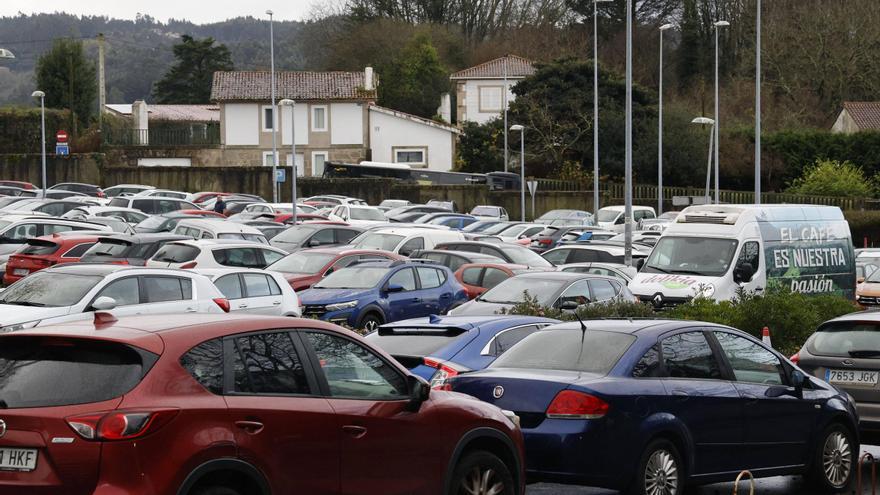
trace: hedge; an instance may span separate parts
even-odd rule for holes
[[[41,139],[41,115],[40,108],[18,108],[12,107],[0,109],[0,153],[40,153]],[[64,129],[69,130],[69,112],[65,110],[59,110],[46,108],[46,140],[48,152],[54,152],[55,134],[57,130]]]

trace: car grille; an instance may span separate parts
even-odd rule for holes
[[[303,316],[308,317],[319,318],[327,313],[326,305],[306,305],[303,309]]]
[[[515,413],[520,419],[520,427],[524,429],[531,429],[536,428],[542,423],[545,418],[545,413],[523,412],[515,411]]]
[[[662,311],[671,309],[681,304],[688,302],[691,298],[683,297],[662,297],[660,302],[656,301],[657,294],[647,296],[643,295],[639,295],[638,298],[641,302],[652,306],[657,311]]]
[[[860,296],[857,298],[857,302],[863,305],[869,305],[873,306],[876,305],[880,305],[880,297],[872,296]]]

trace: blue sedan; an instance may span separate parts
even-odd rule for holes
[[[316,318],[368,331],[375,331],[381,324],[416,317],[441,314],[467,301],[466,292],[448,268],[439,264],[400,260],[396,261],[368,261],[337,270],[306,290],[298,293],[304,316]]]
[[[531,334],[559,321],[541,317],[506,315],[471,317],[435,316],[400,321],[381,326],[378,330],[366,336],[368,341],[390,354],[413,373],[431,382],[433,388],[447,388],[449,379],[462,373],[484,369],[515,344]]]
[[[803,473],[812,479],[812,485],[826,492],[840,492],[851,485],[859,451],[858,422],[854,404],[849,396],[817,378],[808,376],[781,355],[740,330],[699,322],[590,320],[583,330],[579,323],[559,324],[528,336],[485,370],[452,378],[452,388],[518,414],[526,442],[527,472],[530,479],[605,487],[640,494],[682,494],[685,486],[733,480],[740,471],[748,468],[756,477]]]

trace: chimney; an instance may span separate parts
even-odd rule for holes
[[[149,140],[148,107],[144,100],[136,100],[132,105],[132,112],[134,139],[134,144],[145,145],[149,145]]]
[[[371,91],[376,89],[374,82],[374,75],[373,68],[368,66],[364,71],[364,90]]]
[[[441,119],[447,123],[451,123],[451,96],[448,92],[441,95],[441,101],[440,106],[438,109],[438,113]]]

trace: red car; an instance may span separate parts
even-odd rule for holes
[[[317,221],[327,221],[327,217],[319,215],[309,214],[297,214],[297,223]],[[291,224],[292,222],[293,215],[289,213],[281,213],[274,216],[273,221],[280,223],[287,224]]]
[[[186,210],[181,210],[175,213],[180,213],[194,216],[207,217],[226,219],[225,215],[220,213],[208,210],[194,210],[188,209]]]
[[[53,234],[27,240],[27,244],[9,257],[3,279],[3,283],[9,285],[33,273],[57,264],[74,262],[78,262],[84,253],[97,242],[99,234],[79,234],[65,235]]]
[[[266,267],[266,270],[280,272],[296,292],[307,289],[335,270],[365,260],[400,260],[405,258],[394,253],[377,250],[362,250],[339,247],[331,247],[327,248],[316,248],[303,250],[292,253]]]
[[[4,433],[0,440],[0,494],[124,495],[421,494],[495,493],[517,495],[524,493],[523,442],[514,414],[453,392],[438,391],[352,332],[322,321],[273,317],[190,314],[116,318],[100,311],[93,320],[0,334],[0,392]],[[481,482],[496,491],[468,491]]]
[[[472,263],[462,265],[454,274],[456,278],[464,287],[469,299],[474,299],[506,279],[521,273],[529,271],[530,267],[526,265],[522,265],[505,263]]]
[[[30,190],[37,189],[35,185],[29,182],[9,180],[0,180],[0,186],[12,187],[16,187],[22,189]]]

